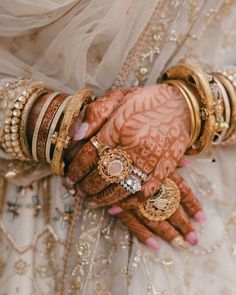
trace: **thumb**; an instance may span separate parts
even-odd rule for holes
[[[92,103],[86,108],[83,123],[78,126],[74,134],[74,140],[78,141],[84,139],[86,139],[92,136],[98,132],[102,126],[109,118],[113,111],[117,109],[122,102],[125,95],[135,90],[135,88],[129,88],[125,89],[121,89],[109,92]]]

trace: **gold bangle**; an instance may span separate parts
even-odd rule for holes
[[[219,72],[217,77],[219,78],[223,85],[227,93],[229,98],[230,108],[230,119],[229,128],[224,138],[222,143],[223,145],[227,145],[232,143],[235,141],[236,135],[236,94],[234,86],[231,80],[229,80],[227,76],[224,75],[225,72]]]
[[[52,171],[55,175],[63,176],[64,174],[65,164],[63,158],[63,152],[69,145],[71,138],[69,135],[69,131],[74,120],[78,117],[81,110],[85,103],[89,103],[92,101],[93,93],[91,90],[86,89],[82,89],[74,94],[69,101],[66,107],[62,120],[58,134],[54,138],[55,146],[53,156],[51,163],[51,167]]]
[[[5,123],[2,135],[2,145],[7,153],[17,159],[25,161],[31,161],[32,157],[23,151],[27,148],[24,145],[24,138],[23,138],[25,130],[22,129],[21,125],[25,122],[24,118],[24,114],[23,112],[26,105],[31,96],[38,90],[43,88],[44,84],[41,82],[33,82],[30,80],[25,80],[25,85],[20,85],[19,87],[21,91],[20,96],[17,90],[15,91],[15,95],[18,94],[15,98],[15,102],[9,111],[6,120],[5,118]]]
[[[201,121],[199,115],[199,105],[194,96],[195,94],[184,81],[178,80],[169,80],[164,82],[165,83],[177,87],[185,99],[187,103],[190,112],[191,122],[191,127],[189,143],[188,148],[190,148],[197,139],[200,133],[201,125]]]
[[[35,103],[42,95],[46,94],[48,90],[45,88],[40,88],[34,92],[30,97],[25,106],[22,112],[22,116],[20,123],[20,131],[19,136],[20,142],[22,149],[23,153],[30,159],[32,159],[32,156],[30,151],[29,144],[27,138],[27,124],[29,115],[32,108]]]
[[[58,92],[54,92],[50,94],[45,103],[40,111],[39,115],[37,119],[33,134],[32,143],[32,155],[34,160],[38,162],[37,150],[38,134],[43,120],[48,108],[51,103],[55,98],[56,97],[61,93]]]
[[[180,64],[171,68],[164,74],[162,78],[163,80],[178,79],[183,80],[189,85],[195,88],[199,94],[200,98],[199,104],[202,124],[202,132],[197,140],[192,147],[193,148],[188,149],[188,154],[192,155],[196,154],[209,147],[212,141],[215,130],[215,126],[216,122],[214,104],[214,98],[211,86],[210,85],[212,78],[204,73],[201,69],[195,66],[191,65],[184,64]]]
[[[57,111],[57,112],[54,117],[51,125],[49,131],[46,144],[46,149],[45,153],[46,155],[46,159],[47,163],[50,163],[51,161],[51,154],[50,156],[51,151],[51,147],[52,143],[53,135],[55,132],[55,130],[59,121],[59,120],[61,117],[65,108],[69,101],[71,97],[67,97],[63,103],[60,106]]]
[[[218,108],[220,111],[217,122],[216,131],[214,135],[212,143],[213,145],[217,145],[221,143],[226,134],[229,127],[230,119],[230,107],[228,95],[224,87],[221,82],[218,78],[217,75],[214,74],[214,79],[217,84],[219,89],[221,93],[222,99],[222,104],[218,106]]]

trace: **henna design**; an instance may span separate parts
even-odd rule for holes
[[[148,228],[141,224],[139,220],[135,217],[131,211],[127,211],[127,212],[119,214],[119,217],[123,223],[127,226],[130,231],[131,232],[137,237],[140,242],[145,243],[145,241],[149,238],[155,237],[154,236],[154,235]]]
[[[99,174],[97,170],[98,169],[94,169],[84,180],[80,182],[79,186],[82,191],[83,191],[85,195],[94,195],[98,193],[104,189],[109,186],[109,183],[104,180]],[[91,185],[92,184],[94,185]]]
[[[167,85],[159,85],[157,86],[151,86],[137,89],[133,92],[127,94],[121,102],[119,107],[114,111],[112,115],[97,135],[102,142],[112,147],[119,146],[123,148],[131,157],[135,166],[147,173],[153,172],[143,185],[141,192],[127,200],[129,203],[128,208],[137,202],[138,198],[142,202],[156,191],[161,183],[175,168],[186,148],[189,138],[189,115],[186,103],[181,94],[174,87]],[[75,161],[80,164],[79,172],[73,171],[81,176],[77,179],[83,179],[81,170],[85,170],[86,175],[89,171],[83,167],[83,162]],[[87,153],[88,159],[88,163],[91,156]],[[117,199],[123,199],[118,196],[115,191]],[[95,188],[94,182],[90,182]],[[105,198],[109,199],[107,193]]]
[[[181,193],[181,203],[188,215],[192,217],[193,216],[198,212],[203,210],[198,200],[190,188],[181,176],[175,172],[169,177],[178,185]]]
[[[130,193],[124,188],[122,186],[113,184],[103,191],[99,193],[94,196],[90,196],[89,199],[89,204],[94,204],[92,205],[97,207],[97,208],[115,204],[116,203],[128,197]]]
[[[180,233],[184,236],[190,232],[195,231],[194,228],[186,214],[180,206],[176,211],[168,220]]]
[[[162,221],[158,222],[147,220],[138,210],[134,210],[134,215],[139,219],[141,223],[145,225],[153,232],[159,236],[159,237],[168,242],[170,242],[175,238],[180,235],[176,229],[167,221]]]
[[[67,175],[71,180],[75,182],[79,182],[82,179],[94,168],[98,161],[98,157],[96,148],[93,146],[91,142],[88,142],[82,147],[74,159],[69,166],[67,171]]]

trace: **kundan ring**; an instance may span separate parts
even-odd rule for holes
[[[147,179],[147,175],[132,165],[132,161],[129,155],[123,150],[119,148],[111,148],[108,146],[102,144],[97,138],[98,137],[94,137],[90,139],[92,143],[96,148],[100,157],[99,159],[97,168],[100,175],[103,179],[110,183],[116,183],[121,185],[127,190],[133,194],[141,190],[141,182]]]
[[[173,215],[179,206],[180,200],[180,192],[175,182],[168,178],[167,178],[154,195],[149,199],[145,202],[141,204],[138,208],[140,212],[147,220],[154,221],[161,221],[166,219]]]

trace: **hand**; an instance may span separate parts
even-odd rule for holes
[[[124,218],[130,211],[125,212],[121,214],[121,210],[135,208],[139,202],[144,202],[148,197],[152,196],[167,176],[174,171],[175,167],[185,151],[189,140],[189,129],[190,124],[188,109],[184,99],[176,88],[165,85],[160,85],[136,89],[132,89],[113,92],[91,104],[86,112],[85,119],[86,122],[76,135],[77,139],[84,139],[90,136],[104,124],[102,128],[97,135],[100,141],[112,147],[118,146],[125,150],[131,157],[134,165],[149,175],[148,179],[144,182],[141,191],[132,196],[120,185],[113,184],[111,185],[103,180],[95,168],[98,160],[97,152],[93,145],[89,142],[81,149],[75,158],[71,163],[68,170],[68,176],[75,182],[80,182],[79,186],[83,193],[89,196],[91,202],[99,207],[106,206],[119,202],[119,207],[115,207],[116,213],[120,213],[121,219],[125,220]],[[198,202],[194,202],[195,199],[193,195],[190,201],[196,207],[191,216],[201,211],[201,207]],[[186,237],[189,232],[193,232],[193,228],[189,221],[186,227],[181,230]],[[178,210],[181,225],[181,220],[186,220],[186,214],[182,210]],[[110,209],[114,212],[114,208]]]
[[[97,134],[97,138],[103,143],[113,148],[118,146],[127,152],[130,156],[134,165],[148,175],[147,181],[143,182],[141,191],[127,198],[131,194],[118,184],[111,184],[102,179],[96,168],[98,157],[97,151],[91,142],[86,143],[80,150],[69,166],[67,175],[75,182],[79,182],[80,189],[98,206],[110,205],[119,202],[121,209],[129,209],[139,202],[145,201],[149,196],[153,195],[158,188],[168,175],[173,172],[186,149],[189,141],[190,123],[188,107],[184,99],[176,88],[166,85],[158,85],[129,90],[126,95],[120,93],[115,95],[112,102],[117,100],[119,104],[102,128]],[[85,116],[85,122],[91,122],[91,113],[96,113],[90,109]],[[91,135],[91,124],[87,124],[87,131],[84,137],[85,138]],[[105,114],[106,110],[103,104]],[[104,104],[109,107],[108,103]]]

